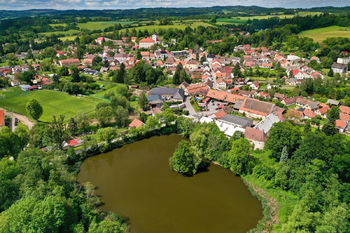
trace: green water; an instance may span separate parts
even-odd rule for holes
[[[173,153],[182,137],[176,134],[167,136],[154,137],[131,144],[104,154],[92,157],[84,161],[81,167],[81,171],[78,177],[81,183],[89,181],[97,187],[96,194],[100,195],[104,204],[101,208],[106,211],[112,211],[125,218],[131,226],[131,232],[140,233],[235,233],[245,232],[255,227],[257,223],[262,217],[262,207],[259,201],[251,195],[249,191],[240,178],[236,176],[228,170],[215,165],[211,165],[208,172],[199,173],[193,177],[185,177],[170,170],[168,163],[169,158]]]

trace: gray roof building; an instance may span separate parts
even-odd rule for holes
[[[156,95],[160,95],[162,98],[170,96],[173,99],[175,99],[183,101],[184,99],[184,90],[177,88],[167,88],[161,87],[159,88],[154,88],[149,91],[149,96]]]
[[[276,114],[272,113],[271,113],[264,119],[255,126],[255,128],[259,130],[263,130],[266,133],[268,133],[273,125],[275,123],[280,122],[280,120],[278,116]]]
[[[235,110],[239,110],[241,108],[243,101],[244,100],[239,100],[235,103],[234,108]]]
[[[224,116],[220,119],[223,121],[239,126],[243,128],[246,128],[248,126],[252,126],[253,124],[253,120],[246,118],[234,115],[233,115],[228,114]]]
[[[147,97],[148,101],[149,104],[154,105],[163,103],[163,101],[160,95],[152,95]]]
[[[340,102],[335,100],[329,99],[328,98],[327,104],[329,104],[339,106]]]

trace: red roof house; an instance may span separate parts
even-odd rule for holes
[[[216,112],[215,115],[217,119],[221,119],[222,117],[226,115],[226,112],[223,110]]]
[[[307,109],[305,109],[303,113],[306,118],[313,118],[317,116],[317,114],[311,110]]]
[[[0,127],[3,127],[5,124],[5,110],[0,110]]]
[[[129,124],[129,128],[135,127],[138,128],[143,125],[145,124],[141,121],[137,119],[135,119]]]
[[[344,106],[340,106],[339,108],[340,112],[347,114],[349,114],[350,116],[350,107]]]

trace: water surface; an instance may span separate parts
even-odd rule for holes
[[[211,165],[208,172],[199,173],[193,177],[185,177],[170,170],[168,162],[176,148],[177,144],[182,138],[176,134],[166,136],[154,137],[131,144],[104,154],[92,157],[85,160],[81,167],[81,171],[78,177],[81,183],[89,181],[98,187],[96,194],[101,196],[103,203],[102,209],[106,211],[112,211],[129,220],[132,233],[243,233],[256,226],[257,222],[262,218],[262,208],[260,202],[252,196],[240,178],[236,176],[226,169],[215,165]]]

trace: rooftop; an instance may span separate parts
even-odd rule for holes
[[[252,126],[253,124],[253,120],[246,118],[234,115],[227,114],[222,117],[221,120],[237,125],[241,126],[242,128],[246,128],[248,126]]]

